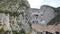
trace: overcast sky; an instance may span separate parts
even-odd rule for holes
[[[28,0],[30,4],[31,8],[39,8],[43,5],[49,5],[55,7],[56,7],[60,6],[60,0]]]

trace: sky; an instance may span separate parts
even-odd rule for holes
[[[31,8],[39,8],[43,5],[48,5],[54,7],[59,7],[60,5],[60,0],[28,0],[29,3]]]

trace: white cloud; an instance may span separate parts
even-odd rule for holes
[[[57,7],[57,3],[53,2],[50,2],[48,5],[55,7]]]
[[[31,6],[31,8],[40,8],[40,6],[43,0],[28,0]]]
[[[31,8],[40,8],[41,5],[49,5],[55,7],[56,7],[60,6],[60,1],[54,0],[28,0],[31,6]]]
[[[49,0],[45,1],[42,1],[44,2],[40,5],[47,5],[55,7],[58,7],[58,3],[56,1],[52,0],[49,1]],[[48,1],[48,2],[47,3],[47,1]]]
[[[58,7],[58,2],[56,0],[52,0],[48,3],[47,4],[54,7]]]

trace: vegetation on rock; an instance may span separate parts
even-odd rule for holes
[[[19,16],[19,15],[24,13],[22,12],[18,13],[20,12],[13,12],[6,10],[0,10],[0,13],[10,14],[8,15],[13,16]]]

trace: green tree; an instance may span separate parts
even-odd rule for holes
[[[19,32],[19,34],[25,34],[25,30],[22,28]]]

